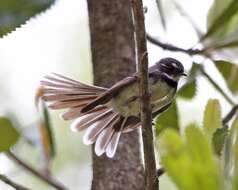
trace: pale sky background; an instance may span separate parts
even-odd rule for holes
[[[16,114],[20,122],[24,125],[28,125],[32,123],[37,119],[33,103],[35,90],[37,87],[41,78],[46,74],[52,72],[57,72],[88,83],[92,81],[88,22],[87,13],[86,0],[58,0],[56,4],[47,11],[31,19],[23,26],[0,40],[0,86],[1,90],[0,99],[0,114],[12,112]],[[170,4],[165,6],[167,20],[169,20],[168,29],[165,36],[160,26],[159,15],[156,8],[155,0],[148,0],[143,2],[148,9],[146,16],[146,25],[148,33],[165,41],[181,47],[188,48],[192,47],[197,41],[196,35],[187,20],[174,11],[174,7]],[[229,109],[227,102],[209,85],[205,79],[199,80],[197,96],[192,102],[187,102],[183,100],[179,100],[179,108],[181,115],[181,125],[184,126],[193,121],[202,122],[202,110],[206,104],[206,100],[211,97],[220,99],[225,114]],[[70,165],[57,172],[57,176],[68,185],[72,187],[80,184],[83,190],[89,188],[91,176],[90,168],[91,159],[79,168],[74,165]],[[213,0],[182,0],[178,1],[184,8],[203,32],[206,28],[206,14]],[[172,56],[180,60],[184,65],[187,70],[191,67],[191,59],[186,55],[179,53],[174,53],[163,51],[159,48],[148,43],[149,60],[151,65],[162,57],[168,56]],[[4,156],[0,156],[0,172],[7,172],[11,171],[13,167]],[[216,78],[222,86],[226,86],[221,77],[211,65],[207,62],[209,74],[212,72],[212,77]],[[69,135],[74,136],[82,144],[81,135],[75,134],[69,131]],[[12,189],[0,182],[0,189],[8,190]],[[87,155],[90,155],[90,148],[87,147]],[[55,123],[64,122],[56,119]],[[198,56],[196,60],[202,60]],[[64,125],[70,124],[65,122]],[[16,175],[12,177],[18,178]]]

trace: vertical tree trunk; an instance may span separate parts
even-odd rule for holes
[[[91,34],[91,45],[93,66],[94,80],[95,84],[107,87],[109,87],[119,80],[135,72],[135,54],[134,33],[131,9],[130,0],[88,0],[88,5],[89,19]],[[98,158],[93,152],[93,173],[92,190],[142,190],[145,188],[143,167],[140,155],[139,138],[137,131],[127,134],[123,134],[121,137],[117,152],[113,159],[109,159],[104,156]]]

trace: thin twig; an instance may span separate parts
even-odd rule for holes
[[[0,174],[0,180],[12,187],[17,190],[30,190],[30,189],[19,184],[18,184],[7,177],[7,176]]]
[[[158,178],[164,174],[165,172],[164,168],[159,168],[157,171],[157,176]]]
[[[172,51],[185,53],[191,55],[201,54],[205,54],[206,50],[207,49],[201,49],[203,50],[197,49],[186,49],[175,46],[170,44],[164,43],[156,39],[148,34],[146,36],[148,41],[155,45],[156,45],[166,50]]]
[[[140,84],[141,108],[141,112],[142,134],[144,153],[145,171],[145,176],[146,190],[158,190],[159,187],[158,182],[156,167],[154,147],[153,137],[152,124],[151,106],[150,101],[150,96],[148,82],[148,62],[146,42],[146,36],[144,20],[143,5],[142,0],[132,0],[132,5],[134,20],[135,31],[137,50],[137,60],[139,71],[140,80]]]
[[[12,152],[10,152],[10,151],[6,153],[7,156],[16,163],[20,166],[27,170],[29,172],[37,177],[51,186],[58,190],[67,190],[67,188],[62,184],[57,181],[50,176],[48,176],[38,171],[28,164],[19,158]]]
[[[231,120],[236,113],[238,109],[238,104],[234,106],[233,106],[230,111],[231,112],[227,112],[229,113],[223,118],[222,123],[224,126]]]
[[[204,69],[202,66],[199,66],[198,68],[201,72],[202,75],[207,78],[207,79],[217,90],[218,91],[220,92],[227,101],[228,102],[229,102],[233,107],[235,104],[233,101],[222,89],[210,76]]]

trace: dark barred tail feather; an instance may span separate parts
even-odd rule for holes
[[[42,98],[44,101],[51,102],[48,106],[52,109],[69,109],[61,115],[64,120],[75,119],[71,126],[71,130],[79,132],[86,129],[83,140],[85,144],[89,145],[95,143],[95,152],[97,155],[101,155],[105,152],[108,157],[113,157],[116,151],[120,136],[122,132],[127,132],[132,131],[129,129],[140,127],[139,120],[133,122],[136,124],[128,124],[129,119],[121,116],[112,109],[107,107],[106,105],[99,105],[88,111],[83,113],[81,111],[84,107],[97,98],[100,94],[105,93],[107,89],[105,88],[94,86],[84,84],[61,75],[53,73],[53,74],[49,76],[45,76],[43,81],[40,82],[43,87],[44,94]]]

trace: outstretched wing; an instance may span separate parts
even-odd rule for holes
[[[88,104],[82,108],[81,112],[83,113],[89,111],[99,105],[105,104],[106,103],[118,94],[121,90],[127,86],[136,82],[138,82],[138,77],[136,75],[132,75],[134,76],[127,77],[122,80],[118,82],[110,88],[101,94],[95,99]]]

